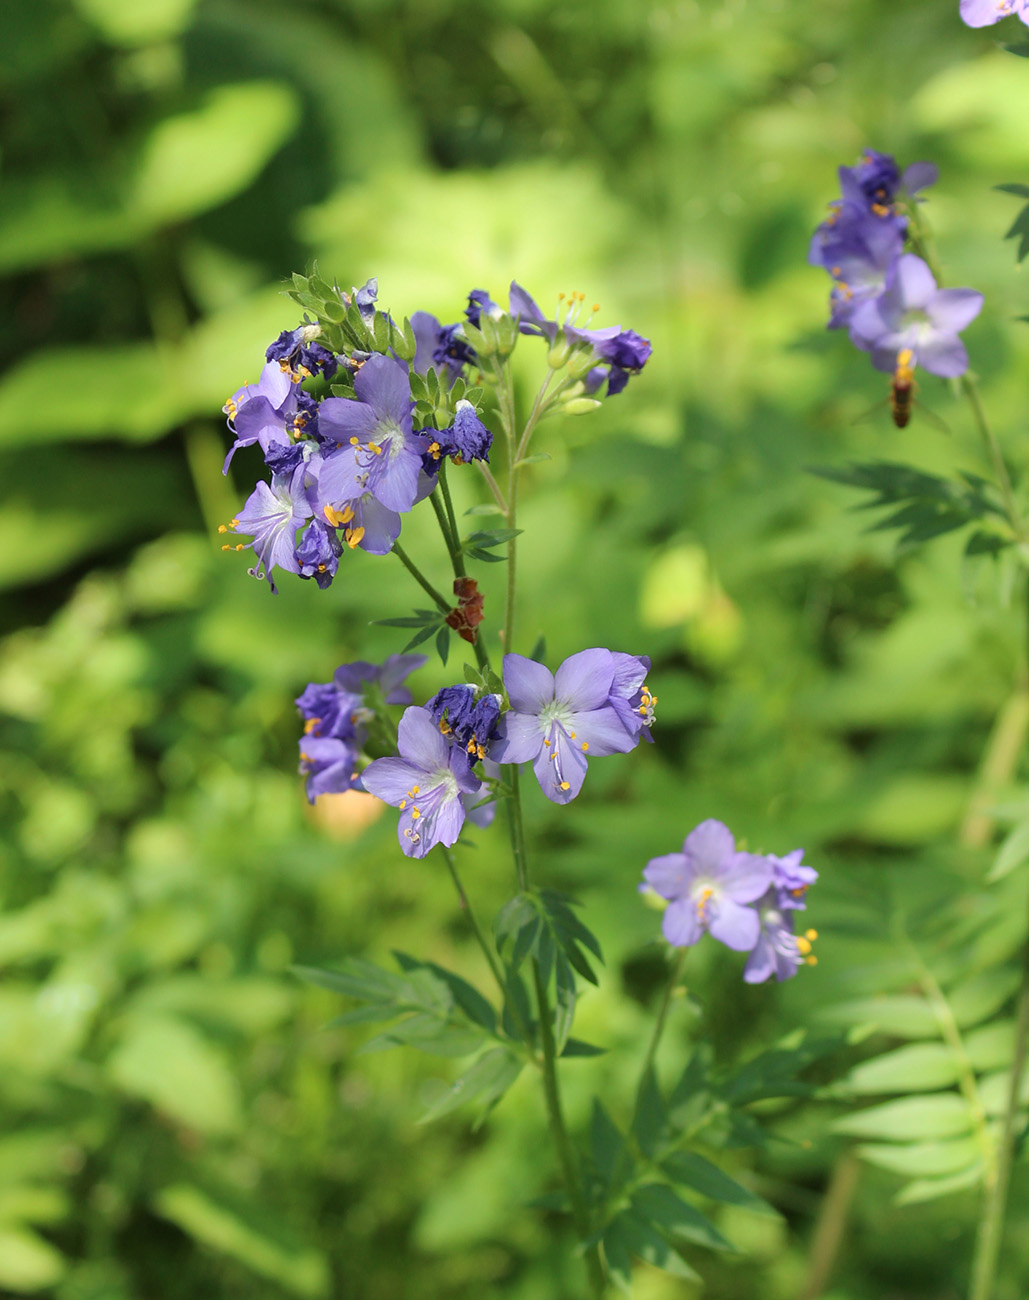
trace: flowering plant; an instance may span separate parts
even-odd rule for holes
[[[397,557],[431,605],[385,623],[408,633],[407,645],[381,663],[343,663],[329,682],[310,682],[296,700],[303,723],[299,764],[310,801],[359,789],[398,809],[398,846],[406,858],[444,864],[496,985],[491,998],[456,973],[405,955],[396,973],[350,958],[331,970],[304,968],[305,977],[361,1003],[343,1022],[391,1021],[383,1040],[472,1060],[426,1118],[474,1103],[485,1117],[527,1066],[539,1072],[562,1190],[554,1205],[570,1215],[592,1294],[604,1295],[609,1277],[627,1285],[634,1255],[688,1277],[691,1245],[729,1248],[717,1225],[683,1191],[716,1203],[758,1204],[758,1198],[698,1151],[762,1134],[746,1107],[759,1096],[796,1094],[798,1071],[839,1042],[835,1035],[746,1066],[746,1081],[720,1073],[698,1046],[684,1080],[666,1097],[655,1075],[655,1058],[687,951],[706,933],[746,957],[742,985],[790,978],[809,963],[814,930],[794,935],[793,917],[817,874],[798,850],[783,858],[744,851],[722,823],[708,820],[688,833],[682,851],[649,861],[640,888],[664,913],[662,929],[673,955],[651,1039],[644,1050],[633,1114],[621,1127],[598,1097],[586,1152],[579,1149],[564,1116],[558,1062],[604,1051],[572,1035],[582,983],[597,983],[601,946],[567,895],[532,882],[532,837],[523,817],[520,784],[527,764],[548,801],[566,806],[582,794],[590,761],[630,752],[652,737],[658,699],[650,684],[651,658],[634,648],[584,647],[550,671],[542,644],[527,655],[516,651],[518,505],[535,431],[552,414],[585,415],[622,393],[648,362],[652,345],[634,330],[594,325],[581,293],[562,298],[552,318],[515,282],[504,309],[483,289],[470,292],[463,319],[445,325],[425,311],[399,321],[378,307],[375,280],[348,292],[315,276],[294,276],[292,295],[307,315],[270,345],[259,383],[241,387],[224,406],[233,440],[225,470],[238,450],[259,444],[268,473],[222,532],[249,538],[223,548],[254,551],[250,573],[274,586],[275,570],[327,588],[340,583],[351,552]],[[487,931],[479,923],[455,855],[469,823],[487,826],[503,807],[518,888]],[[453,574],[453,596],[436,589],[401,539],[405,515],[428,500]],[[407,680],[428,661],[416,648],[431,639],[444,666],[455,635],[475,653],[462,677],[419,704]],[[477,476],[487,499],[471,513],[499,513],[504,527],[461,532],[448,481],[451,471]],[[538,351],[544,375],[527,415],[518,420],[510,358],[523,339]],[[506,561],[506,595],[502,619],[491,619],[471,566]]]

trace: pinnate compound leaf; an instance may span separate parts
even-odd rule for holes
[[[472,985],[461,977],[432,962],[422,962],[400,951],[394,951],[394,956],[403,971],[410,972],[420,969],[428,971],[434,978],[443,982],[450,991],[455,1002],[470,1019],[492,1033],[496,1028],[496,1013],[489,1001]]]
[[[899,1099],[843,1116],[833,1122],[832,1131],[852,1136],[907,1141],[955,1137],[970,1132],[974,1120],[967,1101],[955,1092]]]
[[[880,1032],[902,1038],[938,1038],[940,1034],[939,1022],[932,1006],[925,998],[915,995],[896,995],[884,997],[857,999],[830,1007],[823,1012],[822,1018],[838,1024],[853,1025],[874,1024]]]
[[[652,1064],[647,1069],[641,1081],[633,1119],[633,1134],[640,1148],[646,1156],[652,1156],[656,1150],[666,1124],[666,1116],[664,1103]]]
[[[895,1204],[902,1206],[925,1202],[931,1200],[976,1186],[982,1177],[983,1167],[980,1161],[959,1172],[945,1177],[925,1178],[917,1179],[903,1187],[895,1198]]]
[[[523,1062],[506,1048],[497,1047],[483,1054],[472,1065],[420,1118],[419,1123],[428,1123],[454,1111],[467,1102],[478,1101],[488,1109],[498,1101],[521,1073]]]
[[[1015,992],[1020,980],[1019,972],[1015,968],[995,967],[976,974],[948,991],[947,998],[953,1015],[960,1028],[969,1029],[994,1015]]]
[[[605,1184],[610,1184],[615,1174],[625,1162],[627,1148],[625,1139],[601,1101],[594,1097],[590,1131],[590,1147],[594,1168]],[[629,1168],[635,1162],[628,1161]]]
[[[969,1059],[976,1071],[990,1071],[1008,1066],[1014,1057],[1015,1035],[1015,1023],[1009,1019],[985,1025],[971,1032],[965,1037],[964,1044]]]
[[[689,1266],[676,1249],[658,1230],[632,1210],[621,1212],[604,1233],[605,1250],[610,1229],[616,1225],[621,1240],[628,1251],[649,1263],[678,1277],[695,1282],[700,1282],[699,1275]]]

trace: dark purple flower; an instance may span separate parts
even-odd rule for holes
[[[324,589],[330,585],[337,571],[339,559],[342,553],[342,545],[335,530],[316,518],[307,525],[295,547],[300,576],[304,578],[314,578],[319,588]]]
[[[808,930],[804,936],[795,936],[793,932],[794,917],[792,910],[782,910],[774,886],[757,902],[756,909],[759,922],[758,939],[744,967],[744,980],[749,983],[764,982],[774,975],[777,981],[792,978],[802,964],[816,964],[817,959],[811,955],[811,942],[818,936],[814,930]]]
[[[398,735],[399,757],[377,759],[365,769],[361,778],[364,788],[385,802],[399,808],[398,840],[405,855],[422,858],[438,843],[450,846],[456,842],[466,815],[461,795],[478,795],[483,783],[472,773],[467,753],[443,737],[427,709],[412,706],[406,710],[401,720]]]
[[[734,838],[726,826],[714,819],[702,822],[686,838],[681,852],[650,859],[643,873],[646,884],[669,903],[662,921],[663,934],[672,946],[683,947],[696,943],[707,929],[718,940],[736,951],[750,951],[759,940],[760,920],[752,904],[768,890],[772,880],[772,867],[767,859],[736,850]]]
[[[808,257],[810,263],[824,267],[833,278],[829,329],[847,325],[860,303],[884,293],[887,276],[903,249],[903,232],[893,223],[882,219],[853,203],[841,203],[835,207],[829,219],[818,227],[812,239]]]
[[[332,440],[340,449],[323,453],[323,462],[319,475],[319,500],[341,502],[355,500],[368,492],[390,510],[401,512],[411,509],[418,495],[422,457],[427,443],[423,437],[413,433],[410,385],[406,370],[389,357],[375,353],[362,366],[354,378],[357,400],[329,397],[320,404],[319,427],[323,447]]]
[[[422,462],[427,472],[434,473],[438,468],[439,461],[445,457],[452,457],[457,464],[478,460],[488,461],[493,439],[492,433],[479,417],[473,404],[462,398],[456,405],[453,425],[443,430],[427,429],[422,431],[431,440]]]
[[[292,331],[283,331],[275,341],[268,347],[266,355],[268,362],[276,362],[287,377],[294,383],[321,373],[329,380],[335,374],[338,363],[335,354],[316,341],[323,332],[319,324],[305,324]]]
[[[938,289],[930,269],[922,259],[913,254],[903,254],[896,261],[883,294],[860,305],[850,321],[851,337],[858,346],[871,352],[873,365],[881,371],[894,372],[899,352],[910,350],[917,365],[938,376],[957,377],[968,368],[968,353],[958,335],[980,312],[984,295],[971,289]]]
[[[260,481],[243,508],[225,530],[251,536],[254,540],[246,545],[253,548],[259,563],[249,571],[255,577],[267,578],[273,593],[276,589],[270,573],[276,567],[295,574],[301,572],[295,551],[296,530],[307,523],[312,514],[304,488],[305,469],[301,465],[288,476],[273,476],[271,483]]]
[[[465,310],[466,317],[473,326],[478,327],[480,323],[482,313],[485,312],[487,316],[496,319],[503,315],[503,309],[496,303],[492,299],[487,291],[479,289],[475,289],[468,294],[468,305]]]
[[[1007,16],[1017,14],[1023,23],[1029,24],[1029,0],[961,0],[960,9],[960,17],[968,26],[976,28],[995,24]]]
[[[649,656],[636,656],[620,652],[612,652],[615,669],[612,685],[607,703],[613,708],[624,726],[631,736],[652,742],[650,731],[655,718],[654,710],[658,698],[650,693],[645,681],[652,665]]]
[[[914,163],[901,173],[893,157],[868,148],[855,167],[839,167],[839,177],[843,201],[858,204],[880,217],[896,217],[902,229],[906,226],[906,218],[893,212],[894,201],[900,196],[912,196],[936,182],[938,171],[934,164],[923,162]]]
[[[531,763],[544,794],[555,803],[566,804],[580,792],[587,768],[587,758],[631,751],[639,738],[630,734],[609,702],[615,675],[615,657],[608,649],[592,648],[566,658],[554,676],[545,666],[516,653],[503,656],[503,678],[512,709],[503,713],[490,756],[499,763]]]
[[[476,359],[474,352],[462,335],[460,322],[445,326],[434,316],[426,312],[416,312],[410,318],[417,345],[412,367],[415,373],[425,375],[431,366],[439,373],[445,373],[451,384],[460,375],[466,365],[475,363]]]
[[[362,695],[369,683],[376,683],[386,703],[392,705],[409,705],[413,698],[410,688],[404,683],[409,674],[427,663],[427,656],[420,654],[391,654],[380,664],[364,661],[356,661],[341,666],[336,672],[333,680],[338,689]]]
[[[501,697],[494,694],[486,694],[476,701],[476,691],[470,685],[456,685],[442,690],[429,700],[426,706],[443,735],[453,737],[454,742],[462,746],[468,754],[472,762],[485,758],[495,734],[500,716]]]

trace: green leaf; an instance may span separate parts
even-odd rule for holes
[[[377,1035],[362,1046],[358,1054],[370,1054],[400,1046],[409,1046],[429,1054],[447,1057],[464,1057],[481,1048],[483,1044],[482,1028],[450,1023],[432,1014],[424,1013],[411,1016]]]
[[[449,626],[444,623],[439,629],[436,635],[436,649],[442,665],[446,665],[448,659],[451,630]]]
[[[625,1139],[599,1098],[594,1098],[590,1130],[590,1147],[593,1165],[597,1173],[606,1185],[610,1184],[615,1174],[620,1171],[626,1176],[631,1174],[634,1161],[624,1162],[628,1151]]]
[[[562,1058],[579,1057],[593,1057],[606,1054],[609,1049],[601,1047],[573,1038],[569,1038],[561,1054]]]
[[[768,1203],[705,1158],[693,1152],[676,1152],[663,1159],[661,1168],[673,1182],[688,1187],[713,1200],[733,1205],[776,1213]]]
[[[495,1010],[488,1000],[473,986],[461,977],[432,962],[422,962],[402,952],[394,951],[394,956],[405,973],[424,968],[449,988],[456,1004],[470,1019],[491,1033],[495,1032],[497,1022]]]
[[[107,1071],[116,1086],[151,1103],[157,1110],[181,1124],[205,1134],[222,1135],[237,1131],[242,1119],[241,1101],[235,1076],[222,1051],[188,1024],[168,1017],[155,1016],[144,1021],[130,1021],[119,1044],[107,1061]]]
[[[1001,47],[1006,51],[1020,57],[1029,58],[1029,41],[1017,43],[1005,44]],[[1029,187],[1023,186],[999,186],[994,188],[1009,190],[1011,192],[1024,193],[1026,197],[1029,197]]]
[[[1029,860],[1029,819],[1015,826],[1005,839],[987,876],[987,881],[993,883],[1002,879]]]
[[[236,1260],[254,1272],[273,1281],[295,1295],[316,1298],[330,1295],[329,1263],[322,1253],[309,1248],[292,1249],[259,1229],[197,1187],[186,1184],[175,1184],[160,1191],[154,1199],[154,1207],[158,1214],[172,1222],[199,1242]]]
[[[1004,239],[1018,239],[1016,258],[1017,262],[1022,262],[1029,253],[1029,204],[1018,215],[1005,235]]]
[[[723,1236],[709,1219],[693,1206],[684,1201],[667,1184],[651,1183],[638,1188],[631,1197],[633,1207],[641,1217],[651,1222],[666,1235],[679,1236],[716,1250],[735,1252],[733,1245]]]
[[[496,1103],[513,1083],[521,1072],[524,1063],[506,1048],[497,1047],[480,1056],[440,1099],[427,1109],[418,1123],[430,1122],[452,1112],[467,1102],[478,1101],[485,1103],[487,1108]]]
[[[960,1028],[968,1029],[991,1017],[1005,1004],[1018,988],[1020,977],[1018,970],[1008,967],[993,967],[971,977],[947,992],[947,999],[954,1017]]]
[[[940,1026],[932,1006],[925,998],[915,995],[894,995],[877,998],[864,998],[832,1006],[821,1013],[823,1018],[835,1023],[851,1025],[873,1024],[883,1033],[902,1038],[939,1038]]]
[[[1021,183],[1004,183],[993,186],[993,190],[1010,194],[1029,199],[1029,185]],[[1026,57],[1029,57],[1029,42],[1023,47],[1019,47],[1026,51]],[[1004,47],[1010,50],[1016,48],[1011,46]]]
[[[954,1093],[913,1097],[885,1103],[838,1118],[831,1125],[833,1131],[853,1136],[908,1141],[955,1137],[969,1132],[973,1124],[973,1118],[966,1099]]]
[[[108,42],[129,48],[147,45],[179,36],[189,25],[197,0],[147,0],[147,4],[140,4],[133,0],[74,0],[74,6],[84,18],[95,26]]]
[[[358,958],[349,958],[344,960],[338,970],[327,970],[296,965],[291,968],[295,975],[307,982],[350,997],[377,1003],[395,1003],[405,984],[401,976]]]
[[[844,1082],[844,1087],[857,1094],[871,1094],[883,1092],[914,1092],[948,1087],[958,1081],[961,1065],[960,1059],[952,1049],[942,1044],[925,1043],[904,1047],[864,1062],[854,1068]]]
[[[604,1230],[602,1237],[603,1248],[609,1274],[619,1289],[628,1295],[631,1286],[632,1254],[627,1236],[622,1223],[622,1215],[612,1221]]]
[[[518,529],[495,529],[477,531],[468,535],[462,544],[462,550],[473,548],[491,548],[506,544],[512,539],[522,534],[524,530]]]
[[[285,83],[250,81],[235,85],[222,85],[211,91],[201,109],[163,119],[152,130],[133,169],[134,181],[128,207],[146,225],[178,222],[220,205],[249,186],[273,155],[295,131],[301,114],[297,96]]]
[[[855,1150],[868,1162],[907,1176],[936,1176],[951,1175],[964,1171],[981,1162],[982,1148],[977,1136],[953,1140],[919,1143],[869,1144],[860,1145]]]
[[[1008,1066],[1014,1057],[1015,1035],[1015,1026],[1013,1021],[1008,1020],[993,1023],[974,1030],[965,1037],[964,1044],[968,1057],[976,1071],[988,1071]]]
[[[557,952],[555,963],[555,1003],[554,1032],[557,1054],[561,1055],[567,1042],[574,1019],[577,998],[575,978],[568,960],[563,953]]]
[[[614,1222],[619,1225],[619,1231],[629,1251],[647,1262],[676,1276],[694,1282],[701,1282],[699,1276],[683,1259],[676,1248],[663,1237],[661,1233],[630,1210],[621,1213]],[[605,1243],[607,1238],[605,1230]]]
[[[21,1294],[40,1291],[55,1286],[67,1272],[66,1259],[46,1240],[27,1227],[4,1224],[0,1226],[0,1288]]]
[[[901,1189],[895,1199],[896,1205],[903,1206],[924,1202],[970,1188],[978,1184],[983,1174],[983,1165],[979,1162],[958,1173],[946,1177],[917,1179]]]
[[[537,453],[516,461],[514,468],[519,468],[552,459],[551,455],[547,453]]]
[[[502,514],[503,512],[498,505],[488,503],[474,506],[468,509],[464,512],[465,516],[484,516],[489,515]]]

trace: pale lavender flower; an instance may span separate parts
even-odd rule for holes
[[[687,835],[681,852],[660,856],[649,861],[643,872],[645,884],[670,902],[661,922],[664,935],[673,946],[682,947],[696,943],[705,931],[735,951],[753,950],[759,939],[760,923],[757,911],[751,905],[769,889],[774,874],[769,860],[736,849],[733,833],[721,822],[709,818]]]
[[[259,562],[249,572],[253,576],[267,579],[273,592],[277,590],[270,574],[275,567],[294,574],[301,572],[296,553],[296,531],[310,520],[312,512],[307,500],[304,484],[305,470],[302,464],[289,475],[273,476],[271,483],[260,481],[243,508],[225,530],[251,536],[254,540],[246,545],[254,550]]]
[[[406,710],[401,720],[398,735],[399,756],[375,760],[363,772],[361,778],[364,789],[401,811],[398,827],[398,839],[404,854],[422,859],[438,842],[451,847],[458,838],[466,816],[462,795],[479,795],[483,783],[472,773],[467,753],[444,738],[427,709],[412,706]]]
[[[960,9],[961,18],[968,26],[976,28],[994,24],[1011,15],[1017,15],[1023,23],[1029,25],[1029,0],[961,0]]]
[[[555,676],[543,665],[516,653],[503,656],[503,679],[512,708],[502,715],[490,757],[501,763],[533,762],[535,774],[546,797],[563,805],[576,797],[582,786],[589,758],[630,751],[638,742],[638,736],[630,734],[609,702],[615,678],[615,656],[608,650],[594,647],[571,656],[562,663]]]

